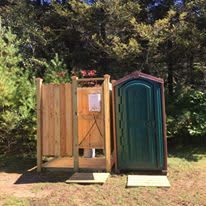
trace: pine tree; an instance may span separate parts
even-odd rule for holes
[[[32,85],[28,79],[28,75],[21,70],[20,65],[23,59],[19,53],[19,42],[16,37],[11,31],[0,24],[0,94],[1,92],[0,99],[0,152],[9,152],[13,149],[13,145],[17,146],[16,143],[20,144],[22,146],[20,140],[24,140],[25,144],[30,138],[34,140],[34,135],[33,137],[34,130],[30,124],[28,123],[34,120],[31,115],[33,113],[34,105],[34,91]],[[27,124],[24,123],[27,122]]]

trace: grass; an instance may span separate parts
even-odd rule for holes
[[[0,189],[1,187],[1,178],[10,178],[19,184],[12,184],[4,185],[4,190],[0,190],[0,205],[13,205],[32,206],[41,205],[45,206],[56,205],[60,206],[73,205],[86,205],[90,206],[95,205],[103,206],[118,205],[126,205],[157,206],[166,205],[177,206],[175,205],[201,206],[206,205],[206,148],[191,147],[187,147],[177,147],[169,150],[168,167],[169,165],[169,179],[171,184],[171,188],[140,187],[138,188],[125,188],[127,176],[126,174],[117,175],[113,173],[104,185],[89,185],[65,184],[64,181],[69,175],[68,173],[44,172],[40,174],[33,172],[25,172],[21,174],[17,163],[14,169],[12,170],[11,165],[9,170],[7,170],[5,164],[1,171],[5,171],[0,174]],[[13,171],[17,169],[18,173],[16,177],[11,177],[15,174],[7,171]],[[22,193],[18,193],[13,187],[17,188]],[[32,163],[28,160],[28,164]]]
[[[11,205],[20,206],[25,206],[29,205],[29,201],[28,199],[13,197],[14,196],[9,196],[5,198],[4,201],[3,205],[6,206],[13,206]]]

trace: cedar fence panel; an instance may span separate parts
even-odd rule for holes
[[[71,90],[71,86],[70,82],[65,84],[43,84],[42,87],[42,103],[41,101],[42,109],[42,149],[42,155],[47,156],[66,156],[64,155],[72,156],[72,121]]]
[[[38,171],[41,171],[42,165],[42,157],[47,156],[56,157],[47,163],[49,164],[55,160],[60,161],[63,157],[71,158],[71,160],[68,164],[75,170],[78,170],[79,166],[79,160],[83,159],[83,157],[79,158],[79,148],[83,149],[88,148],[104,149],[105,157],[101,157],[94,159],[101,162],[101,168],[105,168],[109,172],[112,166],[111,162],[112,156],[111,158],[110,115],[110,102],[109,75],[105,75],[104,78],[79,79],[76,77],[72,78],[72,83],[53,84],[53,83],[48,84],[42,83],[43,79],[37,78],[36,82],[37,88],[37,167]],[[101,97],[100,102],[100,111],[89,111],[89,94],[100,94]],[[95,81],[103,81],[103,84],[93,87],[79,87],[77,83],[82,82]],[[90,163],[93,164],[93,158],[87,160],[85,168],[90,167]],[[95,168],[99,168],[98,163],[96,166]],[[62,166],[65,167],[64,162]],[[70,165],[71,161],[74,162]]]
[[[42,156],[72,156],[73,141],[72,134],[72,97],[71,86],[70,82],[65,84],[42,84],[42,114]],[[78,115],[78,138],[79,148],[93,148],[104,149],[104,143],[105,145],[104,136],[104,118],[103,95],[102,86],[97,87],[93,87],[77,88],[77,95],[78,103],[77,101]],[[97,93],[101,95],[101,112],[89,112],[88,97],[89,94],[95,94]]]

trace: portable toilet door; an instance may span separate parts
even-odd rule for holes
[[[163,80],[140,72],[135,72],[117,81],[113,82],[114,100],[114,124],[115,132],[116,158],[116,169],[121,170],[160,170],[166,173],[167,167],[167,152],[166,137],[165,118],[164,95],[164,91]]]

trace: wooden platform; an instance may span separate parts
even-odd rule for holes
[[[170,184],[168,180],[167,176],[155,175],[128,175],[127,186],[128,187],[138,187],[145,186],[162,187],[170,187]]]
[[[67,180],[66,183],[71,183],[88,184],[101,184],[105,183],[110,174],[108,173],[76,173],[70,177],[71,178]]]
[[[107,169],[105,167],[106,164],[105,161],[105,157],[88,158],[84,158],[80,157],[79,160],[79,168],[82,169],[98,169],[103,170]],[[69,157],[60,157],[62,158],[57,158],[43,164],[42,167],[45,168],[67,168],[72,169],[73,167],[73,158]]]

